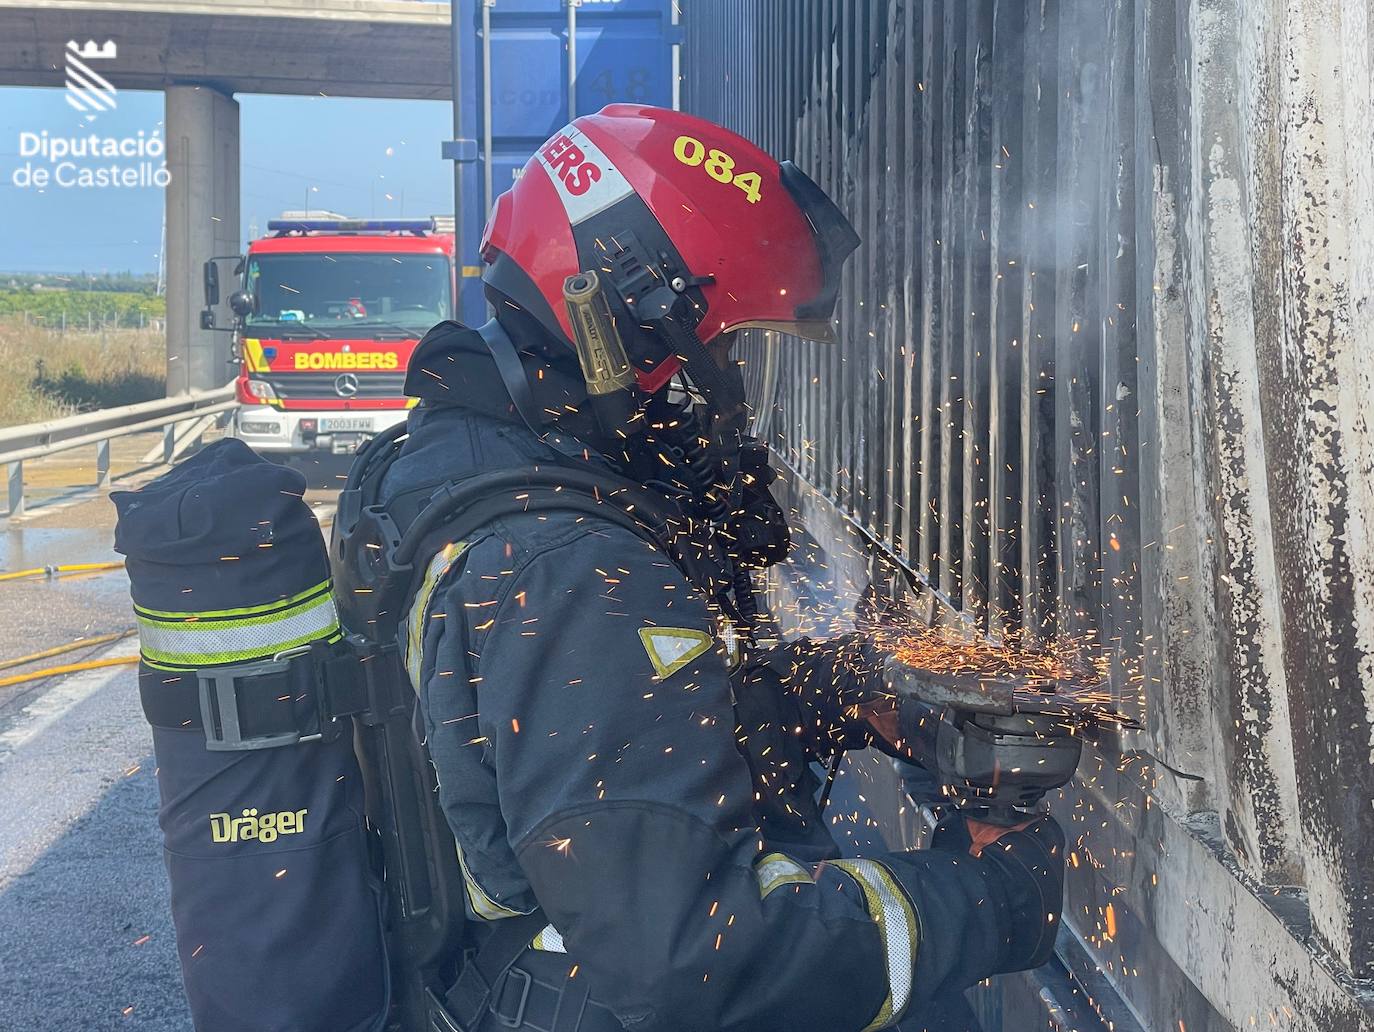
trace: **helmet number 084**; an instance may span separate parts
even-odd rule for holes
[[[677,138],[674,145],[674,155],[681,163],[693,167],[702,166],[711,177],[722,184],[731,184],[743,190],[750,203],[757,203],[761,198],[761,178],[758,172],[735,173],[735,160],[729,155],[718,149],[708,149],[699,139],[684,135]]]

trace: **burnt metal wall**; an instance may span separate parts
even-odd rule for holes
[[[1374,2],[1360,0],[685,0],[684,108],[727,124],[804,167],[845,209],[866,241],[846,268],[837,347],[754,331],[744,350],[758,429],[795,472],[794,503],[812,517],[824,568],[860,591],[876,556],[899,565],[923,615],[996,637],[1070,635],[1107,653],[1115,696],[1148,731],[1097,742],[1060,810],[1076,833],[1063,955],[1114,1020],[1172,1032],[1270,1027],[1326,1031],[1374,1028],[1366,1005],[1374,969],[1374,91]]]

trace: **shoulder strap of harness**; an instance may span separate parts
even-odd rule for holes
[[[659,493],[608,471],[554,462],[481,474],[460,480],[422,486],[381,504],[379,497],[382,477],[399,452],[404,429],[398,428],[374,439],[356,460],[340,500],[332,535],[330,553],[341,620],[347,629],[378,641],[391,640],[420,568],[443,541],[463,541],[501,517],[531,512],[574,511],[619,525],[656,546],[679,567],[688,580],[713,599],[728,581],[729,567],[694,521]]]

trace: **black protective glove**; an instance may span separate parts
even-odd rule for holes
[[[804,732],[805,717],[797,699],[767,667],[755,667],[739,672],[735,689],[736,745],[748,764],[754,782],[756,819],[769,848],[785,852],[794,859],[810,862],[840,855],[816,802],[819,783],[810,762],[826,758],[813,752],[814,740]]]
[[[741,694],[758,681],[772,682],[790,698],[800,734],[812,755],[823,762],[836,752],[878,746],[893,755],[907,756],[891,747],[887,741],[900,735],[896,701],[886,684],[882,668],[886,654],[862,634],[852,633],[828,639],[803,638],[785,643],[753,658],[743,674]]]
[[[1043,815],[1009,831],[967,817],[956,810],[937,825],[930,847],[934,850],[945,850],[978,856],[984,863],[993,896],[1001,913],[1002,940],[990,972],[994,974],[1033,969],[1045,963],[1051,957],[1061,922],[1065,865],[1065,833],[1052,816]]]

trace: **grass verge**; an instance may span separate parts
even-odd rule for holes
[[[165,336],[160,332],[132,329],[63,333],[25,325],[23,319],[0,317],[0,426],[11,426],[159,398],[165,395]]]

